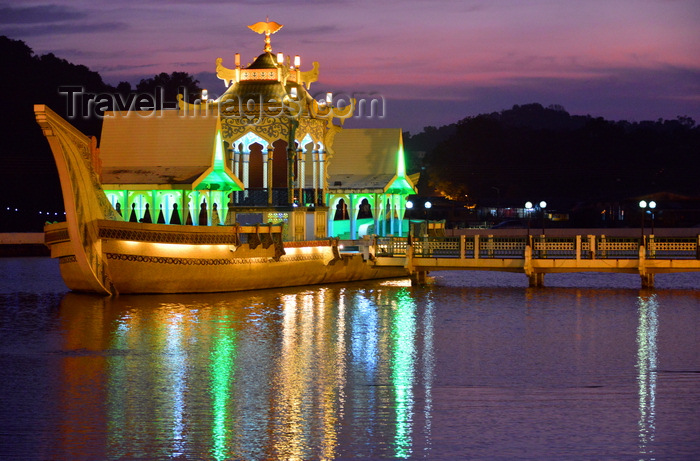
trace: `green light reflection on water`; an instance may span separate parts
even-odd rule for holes
[[[213,418],[212,425],[212,454],[215,460],[222,460],[230,458],[227,448],[228,444],[227,415],[228,404],[231,396],[230,386],[234,373],[234,367],[236,355],[236,333],[227,322],[221,324],[213,340],[213,347],[210,354],[210,368]]]
[[[394,320],[392,327],[392,338],[394,349],[391,366],[391,375],[393,387],[395,394],[396,428],[394,445],[396,458],[408,458],[412,452],[412,439],[413,413],[414,402],[413,389],[415,370],[415,359],[416,355],[415,340],[416,331],[415,302],[406,290],[402,290],[397,293]]]

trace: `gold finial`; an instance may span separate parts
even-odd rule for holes
[[[251,30],[257,33],[261,34],[265,33],[265,43],[264,52],[271,52],[272,50],[270,40],[270,35],[275,33],[284,26],[273,21],[268,21],[262,22],[262,21],[255,24],[248,26]]]

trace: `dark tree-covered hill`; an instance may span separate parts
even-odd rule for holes
[[[127,100],[129,94],[134,92],[128,82],[122,82],[115,88],[105,83],[99,74],[82,65],[73,64],[52,54],[37,55],[23,42],[0,35],[0,59],[3,69],[0,73],[0,86],[3,92],[3,110],[0,114],[0,212],[0,232],[21,231],[41,231],[47,211],[63,213],[63,206],[58,177],[50,149],[35,120],[33,104],[46,104],[88,136],[99,136],[101,128],[101,117],[93,111],[76,111],[73,117],[67,117],[71,109],[67,94],[61,94],[59,88],[81,88],[85,93],[106,96],[120,94],[122,100]],[[179,84],[185,85],[194,97],[200,91],[197,80],[182,72],[170,74],[160,74],[151,79],[143,79],[135,91],[144,91],[166,80],[168,84],[165,88],[166,102],[170,96],[170,87]]]
[[[463,200],[466,194],[471,201],[496,197],[508,199],[565,197],[580,200],[612,199],[664,191],[700,196],[700,182],[697,178],[700,168],[700,128],[689,117],[645,122],[610,121],[589,116],[572,116],[560,107],[552,106],[545,108],[539,104],[527,104],[500,112],[465,118],[454,125],[454,132],[445,139],[438,139],[433,147],[426,152],[424,161],[429,187],[444,195]],[[414,149],[413,138],[427,135],[426,131],[407,140],[407,150]]]

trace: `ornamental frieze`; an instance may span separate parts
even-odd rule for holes
[[[315,119],[303,117],[299,119],[299,126],[296,132],[296,139],[301,142],[306,135],[310,135],[316,145],[317,144],[323,142],[327,123],[326,120]]]
[[[291,120],[273,117],[263,116],[261,117],[220,117],[223,139],[231,143],[243,136],[246,132],[251,132],[256,134],[271,144],[280,139],[285,140],[289,140]]]
[[[275,260],[268,258],[189,258],[171,257],[151,256],[127,254],[115,253],[105,253],[106,259],[111,260],[133,262],[163,264],[191,266],[216,266],[239,265],[266,264],[279,262],[279,260]],[[294,262],[319,260],[323,258],[322,255],[297,255],[293,256],[282,256],[281,262]]]

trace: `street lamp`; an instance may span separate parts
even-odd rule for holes
[[[545,209],[547,206],[546,200],[545,202],[544,200],[539,203],[539,204],[542,214],[542,235],[546,234],[545,233]]]
[[[429,233],[429,229],[428,210],[432,209],[432,204],[429,200],[424,203],[425,213],[426,231],[426,235],[430,234]]]
[[[525,206],[525,212],[527,216],[528,220],[527,235],[529,240],[530,231],[531,225],[531,217],[533,205],[531,201],[527,201],[524,206]]]
[[[644,232],[645,216],[647,212],[647,207],[651,216],[651,220],[652,224],[651,233],[653,236],[654,232],[654,211],[657,205],[655,201],[649,201],[648,203],[644,200],[639,201],[639,206],[642,211],[641,229],[642,239],[644,236]]]
[[[410,217],[409,216],[408,223],[409,224],[408,231],[408,236],[407,240],[409,247],[411,244],[411,235],[412,229]],[[408,210],[412,210],[414,205],[412,201],[407,199],[406,204],[406,209]]]

